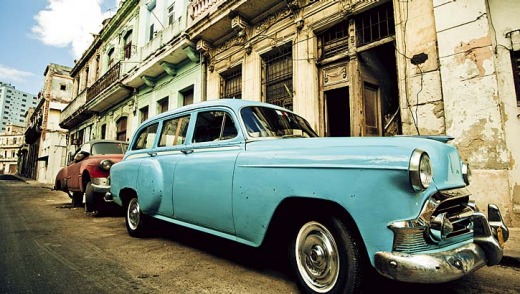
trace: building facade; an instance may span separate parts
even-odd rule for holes
[[[115,16],[106,23],[100,34],[73,69],[75,99],[62,113],[60,125],[71,131],[69,145],[93,138],[129,139],[140,122],[160,112],[194,102],[223,98],[237,98],[268,102],[289,108],[307,118],[321,136],[449,135],[455,138],[450,142],[458,147],[464,160],[470,163],[473,171],[472,191],[480,203],[498,203],[508,223],[514,226],[520,226],[520,169],[515,158],[520,158],[520,148],[518,143],[520,92],[520,21],[512,14],[520,9],[520,3],[513,0],[441,0],[419,1],[377,0],[284,1],[274,0],[191,0],[128,0],[123,2]]]
[[[5,131],[0,131],[0,174],[16,174],[18,171],[18,152],[20,148],[23,144],[23,132],[24,128],[20,126],[14,125],[9,123],[5,125]]]
[[[37,96],[18,90],[12,84],[0,82],[0,132],[6,132],[7,125],[10,124],[18,126],[25,126],[25,118],[27,110],[31,107],[35,107],[38,102]]]

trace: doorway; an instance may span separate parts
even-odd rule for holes
[[[331,137],[347,137],[351,135],[350,124],[350,110],[349,87],[343,87],[338,89],[330,90],[325,92],[326,122],[326,136]]]

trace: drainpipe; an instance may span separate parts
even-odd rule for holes
[[[208,68],[206,58],[204,55],[199,53],[200,57],[202,62],[201,63],[202,70],[201,71],[201,101],[207,101],[207,70]]]

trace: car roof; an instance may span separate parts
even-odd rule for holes
[[[150,118],[141,125],[143,125],[148,122],[163,118],[164,117],[179,113],[195,110],[210,107],[227,107],[237,112],[242,108],[246,106],[260,106],[273,108],[285,111],[293,112],[289,110],[272,104],[256,101],[228,98],[220,98],[222,99],[217,99],[201,102],[196,103],[170,110]]]

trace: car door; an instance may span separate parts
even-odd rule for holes
[[[189,142],[183,150],[184,155],[176,164],[173,194],[173,202],[175,209],[175,218],[184,222],[231,234],[235,233],[232,211],[232,182],[236,159],[238,155],[244,148],[244,137],[239,133],[235,118],[232,112],[220,109],[199,111],[196,116],[196,122],[192,128],[193,132]]]

